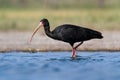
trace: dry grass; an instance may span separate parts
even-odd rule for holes
[[[37,25],[40,20],[40,19],[44,18],[48,18],[51,24],[52,28],[52,29],[56,27],[55,26],[66,23],[76,24],[79,25],[93,28],[103,30],[120,30],[119,24],[120,18],[120,10],[118,9],[107,10],[107,9],[102,10],[100,9],[87,10],[83,9],[79,10],[48,10],[50,9],[46,10],[31,10],[33,11],[29,10],[11,10],[7,9],[9,10],[1,10],[0,13],[0,30],[33,30],[33,28]]]

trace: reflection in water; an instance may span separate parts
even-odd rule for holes
[[[11,53],[6,53],[0,54],[0,80],[80,80],[78,79],[85,80],[119,80],[120,78],[120,69],[119,71],[120,63],[120,52],[116,52],[112,53],[108,52],[78,52],[78,56],[74,59],[70,57],[70,53],[68,52],[49,52],[45,53],[45,52],[32,53],[14,52],[9,52]]]

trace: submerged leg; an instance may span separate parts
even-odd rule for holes
[[[82,44],[84,43],[82,42],[80,43],[76,46],[74,48],[72,44],[72,58],[75,58],[76,56],[76,49]]]
[[[72,58],[75,58],[76,56],[76,49],[74,48],[72,48]]]

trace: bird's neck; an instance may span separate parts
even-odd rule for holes
[[[50,30],[50,26],[48,25],[49,26],[44,26],[44,28],[45,32],[48,37],[54,38],[54,37],[51,31]]]

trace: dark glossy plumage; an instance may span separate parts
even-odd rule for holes
[[[92,39],[98,38],[99,39],[103,38],[102,34],[100,32],[90,29],[74,25],[68,24],[64,24],[57,27],[52,31],[50,31],[50,27],[49,23],[47,19],[43,19],[40,21],[44,23],[43,24],[46,34],[50,37],[54,39],[63,41],[69,43],[70,43],[71,47],[72,46],[75,44],[73,43],[85,41]]]
[[[34,35],[38,30],[41,26],[44,26],[44,28],[46,35],[54,39],[62,41],[69,43],[72,47],[72,58],[75,58],[76,56],[76,50],[82,43],[83,45],[83,42],[88,40],[97,38],[99,39],[103,38],[102,34],[100,32],[90,29],[74,25],[68,24],[61,25],[57,27],[52,31],[50,31],[50,27],[49,23],[47,19],[42,19],[39,24],[35,29],[31,37],[30,41],[30,43]],[[74,47],[74,43],[75,43],[77,42],[81,42],[75,46]]]
[[[62,41],[70,43],[72,46],[75,42],[79,42],[88,40],[96,38],[103,38],[100,32],[86,28],[85,28],[78,26],[69,24],[65,24],[60,26],[59,26],[52,31],[52,35],[53,33],[55,37],[55,39],[62,40]]]

